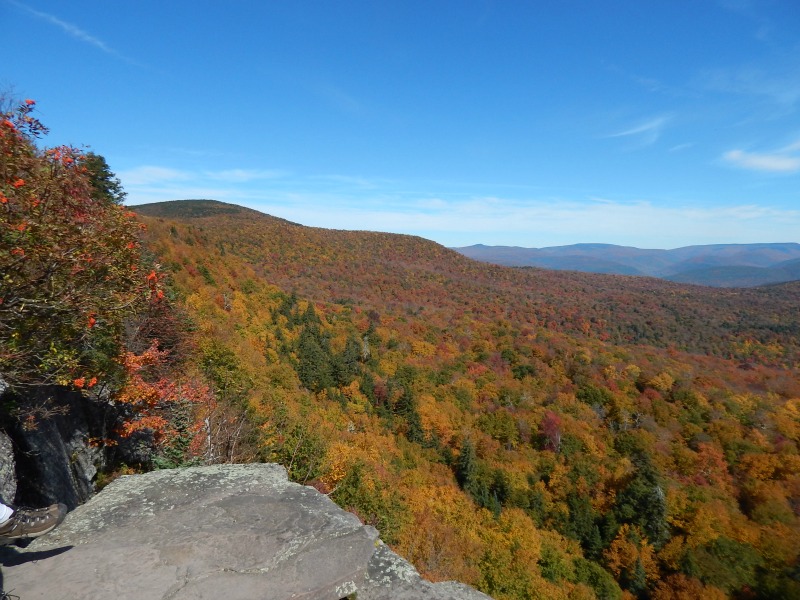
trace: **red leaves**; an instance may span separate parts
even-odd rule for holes
[[[85,377],[80,377],[73,380],[73,385],[79,389],[83,389],[84,387],[88,389],[94,387],[98,382],[97,377],[93,377],[87,381]]]
[[[145,366],[152,366],[160,363],[165,359],[167,352],[158,349],[158,340],[152,340],[151,345],[145,351],[138,355],[131,352],[126,352],[120,360],[126,372],[129,376],[133,376],[140,372]]]
[[[544,438],[545,447],[557,453],[560,451],[561,441],[561,417],[553,411],[547,410],[540,424],[540,430]]]
[[[25,185],[25,180],[24,180],[20,178],[13,183],[13,187],[15,188],[19,188]]]
[[[162,417],[153,415],[149,415],[134,421],[130,421],[123,424],[119,434],[123,437],[129,437],[137,431],[146,430],[150,430],[157,433],[157,437],[162,436],[164,432],[168,429],[169,425],[168,421]]]
[[[150,347],[139,355],[127,351],[121,359],[127,375],[127,382],[115,399],[134,408],[135,416],[124,424],[118,433],[123,437],[127,437],[140,430],[150,430],[153,434],[156,442],[160,443],[175,434],[168,420],[161,415],[174,403],[187,402],[194,404],[213,404],[213,395],[210,389],[206,386],[190,382],[177,381],[167,376],[159,376],[168,352],[158,349],[158,340],[153,340]]]
[[[151,299],[158,301],[164,298],[164,294],[160,284],[161,277],[155,270],[151,270],[151,272],[146,276],[145,280],[149,286]]]

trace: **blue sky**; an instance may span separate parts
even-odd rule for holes
[[[3,41],[0,88],[37,101],[40,119],[52,129],[45,143],[87,145],[105,158],[124,183],[130,204],[185,198],[211,198],[243,205],[306,225],[416,234],[453,247],[476,243],[538,247],[597,241],[656,249],[712,243],[800,242],[800,4],[795,0],[709,0],[385,1],[139,0],[135,2],[0,0]]]

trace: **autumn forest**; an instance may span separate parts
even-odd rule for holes
[[[755,599],[800,598],[800,282],[745,289],[706,288],[647,278],[503,267],[478,263],[426,239],[392,234],[310,228],[219,201],[187,200],[124,208],[124,194],[102,158],[69,149],[38,151],[36,126],[23,106],[6,114],[0,132],[5,154],[0,172],[1,229],[0,368],[11,385],[63,385],[124,408],[120,428],[94,443],[112,446],[132,437],[148,441],[150,450],[138,464],[117,464],[116,472],[215,462],[274,461],[286,466],[292,480],[312,486],[380,530],[382,538],[432,580],[462,580],[499,599]],[[26,339],[43,323],[60,323],[49,338]],[[23,406],[15,415],[31,422],[47,416]]]
[[[384,538],[431,578],[465,580],[497,598],[604,598],[790,597],[797,592],[799,485],[800,384],[796,376],[798,340],[797,284],[752,290],[692,288],[650,279],[523,270],[478,264],[424,239],[389,234],[313,229],[217,202],[187,201],[137,207],[140,218],[147,226],[146,245],[169,275],[171,291],[196,328],[199,365],[221,401],[243,407],[251,417],[251,456],[284,463],[295,480],[315,486],[380,529]]]

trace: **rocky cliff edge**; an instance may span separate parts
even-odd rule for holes
[[[24,600],[190,600],[379,599],[485,600],[489,597],[457,582],[432,583],[422,580],[413,567],[382,544],[376,529],[362,525],[356,516],[337,507],[331,500],[314,489],[289,482],[282,466],[270,464],[220,465],[161,471],[119,478],[86,503],[72,511],[60,527],[24,548],[1,547],[2,589]]]

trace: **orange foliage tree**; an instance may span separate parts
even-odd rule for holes
[[[168,438],[178,435],[169,411],[171,407],[181,404],[195,405],[199,410],[215,404],[213,396],[208,386],[191,381],[180,382],[170,377],[159,376],[158,369],[164,362],[167,352],[158,348],[158,340],[153,340],[151,346],[140,354],[125,352],[121,359],[126,375],[125,384],[114,399],[126,407],[131,414],[122,424],[119,432],[122,437],[128,437],[138,431],[147,430],[153,437],[156,444],[161,444]],[[187,428],[191,438],[199,437],[201,420]],[[190,441],[190,445],[197,449],[201,448],[203,443]],[[155,372],[155,376],[147,371],[151,369]]]
[[[79,149],[65,146],[40,150],[35,141],[48,131],[33,115],[35,103],[28,99],[14,110],[0,114],[0,372],[7,385],[12,386],[74,382],[79,387],[115,369],[121,345],[123,319],[138,305],[159,292],[153,275],[149,283],[142,271],[138,222],[114,195],[97,193],[96,174],[97,156],[88,157]]]

